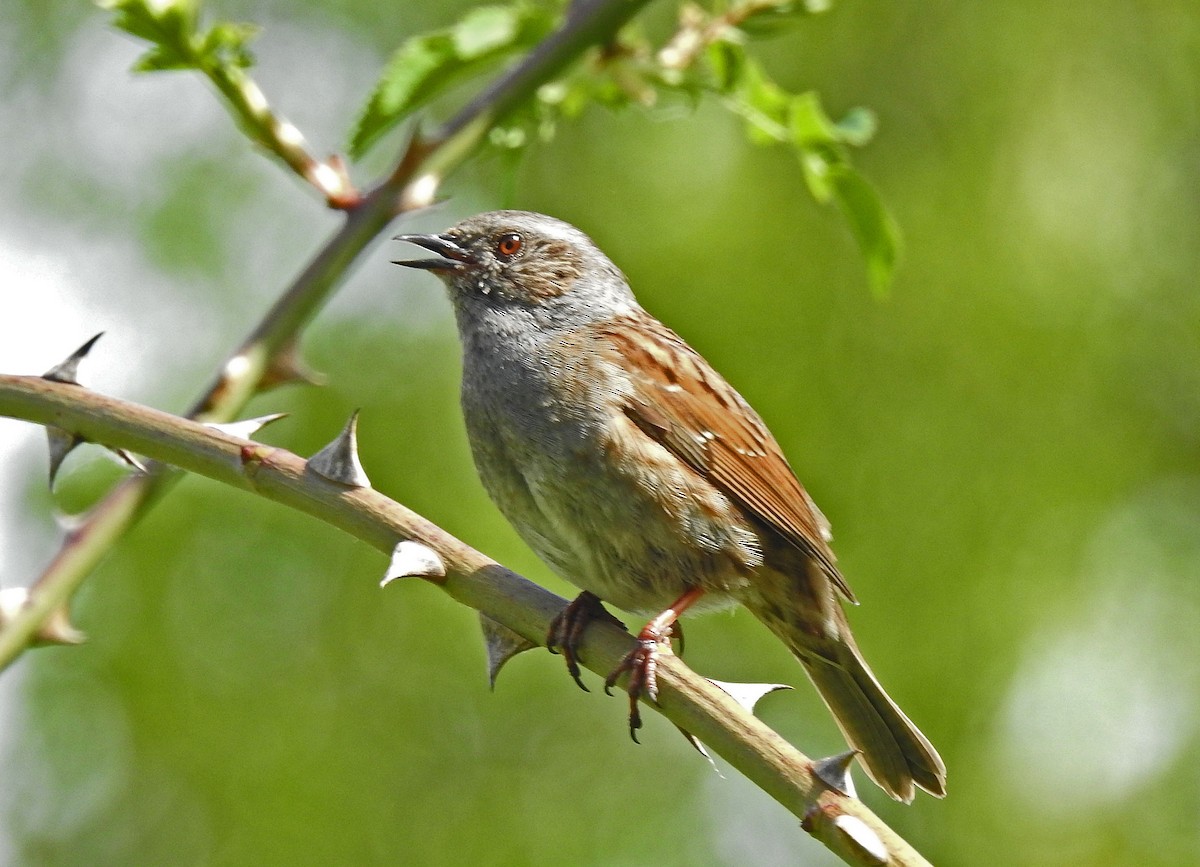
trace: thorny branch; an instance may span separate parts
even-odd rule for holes
[[[456,600],[475,609],[533,643],[543,644],[551,619],[566,601],[507,569],[400,504],[367,487],[348,488],[312,471],[307,461],[284,449],[258,444],[196,422],[92,392],[81,387],[36,377],[0,375],[0,414],[58,428],[83,439],[145,455],[298,509],[349,533],[386,553],[403,541],[416,542],[432,550],[444,562],[445,574],[432,579]],[[713,750],[801,819],[803,827],[849,864],[927,865],[926,860],[860,802],[825,783],[810,760],[744,709],[730,695],[691,671],[679,658],[664,653],[659,669],[658,711]],[[596,622],[584,633],[581,661],[594,672],[606,674],[632,646],[633,638],[614,625]],[[0,658],[14,652],[13,642],[0,632]]]
[[[388,177],[355,202],[346,202],[346,220],[245,339],[221,365],[213,381],[192,407],[187,416],[203,421],[219,422],[234,419],[255,393],[274,384],[306,378],[295,356],[297,336],[340,284],[365,249],[398,215],[431,205],[442,180],[471,154],[492,126],[590,47],[609,41],[649,0],[580,0],[574,4],[562,26],[428,138],[415,134]],[[66,622],[65,608],[86,577],[119,539],[178,477],[170,468],[153,465],[149,474],[133,476],[117,486],[70,532],[55,556],[29,588],[28,602],[0,629],[0,670],[43,633],[51,617]]]

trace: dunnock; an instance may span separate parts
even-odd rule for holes
[[[630,672],[631,732],[638,726],[637,697],[655,694],[655,650],[684,611],[743,604],[797,656],[871,777],[892,797],[911,802],[915,786],[941,797],[945,791],[945,766],[932,745],[885,693],[855,645],[840,601],[855,599],[835,565],[826,520],[794,475],[775,440],[754,410],[697,352],[638,305],[622,273],[584,233],[560,220],[531,212],[497,211],[472,217],[440,234],[397,236],[439,254],[436,258],[397,263],[435,273],[449,288],[463,350],[462,404],[476,468],[488,493],[519,534],[552,569],[585,591],[556,619],[547,643],[562,650],[572,674],[579,680],[574,647],[588,619],[604,613],[600,599],[630,611],[656,615],[639,634],[639,644],[608,679],[607,688],[625,671]]]

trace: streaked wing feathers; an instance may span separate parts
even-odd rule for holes
[[[666,447],[783,538],[819,562],[825,572],[848,600],[855,599],[836,567],[834,555],[827,542],[829,526],[796,477],[766,426],[744,399],[675,333],[649,316],[626,316],[603,329],[604,344],[620,356],[621,367],[643,374],[635,382],[634,395],[624,410],[634,423],[649,436]]]

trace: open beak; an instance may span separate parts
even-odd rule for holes
[[[393,261],[393,264],[414,268],[436,271],[451,271],[459,269],[462,265],[474,263],[474,259],[470,252],[460,247],[454,239],[446,234],[398,234],[394,239],[415,244],[437,254],[443,258]]]

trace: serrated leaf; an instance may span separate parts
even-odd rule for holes
[[[445,32],[410,39],[393,54],[360,116],[352,133],[349,149],[351,158],[359,158],[367,148],[411,111],[436,92],[439,79],[444,85],[452,73],[455,57],[451,40]]]
[[[141,39],[157,44],[170,37],[190,32],[195,19],[196,5],[192,0],[179,0],[169,3],[154,3],[147,0],[102,0],[97,5],[114,12],[113,25]]]
[[[209,62],[217,64],[230,64],[243,68],[253,66],[253,57],[246,45],[258,35],[259,29],[256,25],[238,22],[228,22],[222,21],[215,24],[204,36],[201,42],[201,52]]]
[[[193,68],[194,64],[191,59],[182,56],[167,46],[156,46],[140,56],[131,68],[135,72],[147,72],[164,71]]]
[[[884,206],[878,193],[868,181],[852,168],[844,165],[837,167],[832,176],[835,198],[848,221],[866,261],[870,283],[877,295],[886,295],[891,283],[900,254],[902,241],[898,224]]]
[[[486,7],[473,10],[454,27],[409,39],[391,57],[352,130],[348,151],[352,158],[358,159],[377,140],[416,109],[457,83],[486,71],[510,54],[537,42],[550,30],[554,20],[548,11],[523,4],[508,7]]]
[[[197,3],[192,0],[172,0],[168,2],[152,2],[148,0],[116,0],[100,3],[114,12],[113,26],[149,43],[153,46],[134,63],[133,70],[139,72],[211,67],[249,67],[253,59],[246,46],[258,32],[256,26],[234,22],[217,22],[206,32],[201,32],[197,25]]]

